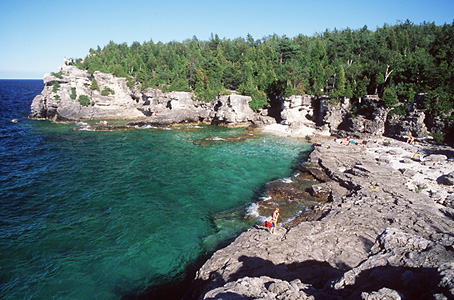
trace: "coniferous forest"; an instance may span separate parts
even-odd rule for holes
[[[78,60],[77,66],[92,73],[98,70],[130,79],[130,85],[137,81],[144,87],[160,88],[164,91],[193,91],[199,99],[210,101],[220,94],[228,94],[232,90],[252,97],[251,107],[257,110],[267,105],[270,100],[278,96],[289,96],[295,94],[326,95],[335,100],[344,97],[352,99],[353,103],[366,94],[377,94],[382,97],[386,105],[396,107],[395,113],[403,112],[418,93],[425,93],[424,108],[433,115],[445,115],[452,111],[454,95],[454,23],[441,26],[429,22],[417,25],[407,21],[370,30],[365,26],[360,29],[327,30],[312,36],[299,35],[292,38],[275,34],[255,40],[251,35],[234,39],[220,39],[216,33],[207,41],[201,41],[195,36],[182,42],[156,43],[151,40],[143,43],[135,42],[130,45],[111,42],[103,48],[91,49],[85,60]]]

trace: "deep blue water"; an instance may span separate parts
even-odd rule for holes
[[[44,82],[37,80],[0,80],[0,299],[152,299],[167,287],[177,286],[197,268],[201,259],[252,225],[255,221],[245,217],[247,207],[256,200],[267,181],[289,176],[302,151],[308,151],[310,146],[298,140],[264,136],[235,143],[220,143],[210,146],[194,145],[193,140],[209,137],[225,137],[242,134],[244,129],[230,129],[208,126],[167,130],[140,129],[108,132],[75,131],[76,124],[56,124],[46,121],[35,121],[27,119],[34,96],[40,93]],[[182,292],[174,287],[169,297],[180,297]]]

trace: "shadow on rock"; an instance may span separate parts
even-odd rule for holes
[[[230,282],[234,282],[245,277],[257,278],[264,277],[290,282],[298,279],[304,284],[308,284],[313,287],[298,291],[319,300],[326,299],[361,299],[365,296],[373,296],[380,297],[373,299],[385,298],[392,295],[400,295],[402,299],[432,299],[434,294],[445,295],[450,299],[450,293],[448,288],[440,287],[441,277],[435,268],[416,268],[385,266],[376,267],[365,270],[357,274],[354,272],[348,275],[348,268],[344,266],[333,267],[326,262],[311,260],[287,264],[275,264],[270,261],[256,257],[240,256],[239,261],[243,263],[241,268],[225,280],[219,272],[213,272],[210,276],[210,280],[193,283],[193,290],[183,299],[203,299],[204,295],[215,288],[224,286]],[[205,299],[250,299],[248,296],[234,290],[224,291],[214,297]],[[351,285],[345,281],[352,281]]]
[[[337,292],[345,299],[360,299],[363,292],[371,293],[386,288],[397,291],[402,297],[402,299],[433,299],[433,294],[442,294],[449,295],[449,291],[437,286],[442,278],[438,273],[436,268],[414,268],[386,266],[381,266],[363,271],[356,276],[354,284],[346,286]]]
[[[330,279],[339,277],[343,274],[342,270],[333,267],[326,262],[322,262],[314,260],[310,260],[302,262],[298,262],[289,264],[280,264],[276,265],[270,261],[255,257],[240,256],[239,261],[243,263],[243,265],[238,271],[230,276],[229,281],[234,281],[244,276],[257,277],[266,276],[287,281],[298,279],[305,283],[310,284],[317,288],[322,288]]]
[[[341,277],[344,271],[333,267],[327,263],[313,260],[288,264],[281,263],[277,265],[268,260],[266,260],[256,257],[241,256],[238,261],[242,262],[242,267],[236,272],[230,275],[227,279],[223,278],[222,274],[216,271],[209,275],[210,280],[194,280],[191,286],[191,290],[188,291],[183,299],[204,299],[205,294],[218,287],[221,287],[230,282],[233,282],[245,277],[261,277],[263,276],[290,282],[297,279],[316,288],[312,289],[315,299],[322,299],[317,297],[321,294],[316,289],[321,289],[332,279]],[[227,292],[222,292],[214,298],[205,298],[206,299],[253,299],[235,291],[229,291]],[[306,294],[310,295],[311,291],[305,291]]]

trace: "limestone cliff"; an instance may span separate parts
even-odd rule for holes
[[[386,135],[402,138],[412,134],[417,137],[424,137],[427,133],[424,113],[415,106],[410,107],[406,116],[388,116],[389,109],[384,107],[383,102],[377,95],[364,96],[360,102],[362,109],[354,114],[348,99],[344,99],[338,104],[326,97],[304,96],[296,95],[289,97],[281,97],[272,102],[271,106],[255,113],[249,106],[250,97],[235,94],[220,96],[208,103],[196,100],[193,92],[173,92],[165,93],[158,89],[144,89],[137,83],[131,87],[126,78],[121,78],[97,71],[92,75],[74,66],[63,65],[58,74],[52,73],[44,76],[45,88],[32,102],[30,118],[47,119],[58,121],[67,121],[101,119],[120,119],[139,120],[130,125],[144,125],[148,124],[158,126],[182,123],[204,122],[212,124],[239,125],[246,126],[251,124],[260,125],[272,124],[278,122],[288,127],[290,131],[303,133],[315,131],[357,136],[372,135],[379,136]],[[302,128],[308,130],[297,130]]]
[[[137,98],[141,96],[136,89],[131,89],[127,87],[127,83],[125,78],[117,78],[112,75],[96,72],[92,76],[86,72],[75,67],[65,65],[60,67],[59,77],[54,74],[46,74],[44,77],[45,86],[41,94],[34,98],[31,108],[31,117],[35,118],[50,119],[58,121],[69,121],[85,119],[100,119],[104,118],[127,119],[132,119],[144,117],[143,113],[138,109],[139,105]],[[97,80],[100,90],[92,90],[93,79]],[[89,100],[88,106],[81,103],[81,97],[87,97]],[[111,94],[104,96],[100,92],[107,88],[111,90]]]
[[[45,86],[41,94],[34,98],[31,108],[31,118],[48,119],[58,121],[67,121],[101,119],[141,119],[143,123],[159,125],[168,125],[179,123],[197,122],[201,121],[210,123],[230,125],[255,122],[262,123],[272,122],[272,118],[267,118],[255,112],[249,107],[250,97],[238,95],[230,95],[220,96],[210,103],[194,100],[194,94],[189,92],[176,92],[164,93],[160,90],[148,88],[143,91],[138,83],[132,87],[128,86],[127,79],[118,77],[97,71],[92,75],[73,66],[60,66],[59,74],[48,74],[44,76]]]

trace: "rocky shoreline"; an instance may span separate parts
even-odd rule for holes
[[[277,234],[271,235],[264,227],[258,226],[249,229],[228,246],[216,252],[199,270],[184,299],[450,299],[454,297],[454,149],[425,141],[429,131],[443,134],[452,141],[452,121],[440,122],[425,115],[422,105],[424,94],[418,95],[403,116],[389,114],[390,110],[377,95],[366,95],[360,100],[361,107],[367,108],[358,115],[350,110],[349,99],[334,102],[324,96],[296,95],[275,99],[272,105],[260,111],[254,111],[249,107],[250,97],[235,94],[218,96],[210,103],[198,101],[191,92],[163,92],[157,89],[142,89],[139,84],[132,85],[126,79],[99,72],[91,74],[72,66],[61,66],[59,73],[44,75],[44,90],[32,101],[30,118],[67,122],[86,120],[103,120],[99,126],[81,123],[81,130],[124,130],[139,127],[163,127],[181,124],[202,123],[234,127],[255,127],[264,132],[286,136],[310,137],[315,147],[308,160],[298,167],[323,182],[300,191],[290,186],[291,193],[284,196],[290,201],[305,199],[307,195],[328,201],[303,214],[292,222],[278,228]],[[333,134],[344,137],[349,135],[366,140],[367,144],[346,146],[334,141]],[[130,120],[127,125],[115,126],[104,121],[110,119]],[[401,141],[410,135],[417,137],[420,145],[410,145]],[[202,146],[220,141],[206,139],[193,142]],[[271,186],[278,195],[283,193],[281,187]],[[247,134],[236,139],[254,138],[255,134]],[[322,135],[320,142],[313,135]],[[272,205],[264,205],[266,209],[273,209]]]
[[[277,234],[272,235],[263,226],[255,226],[242,234],[228,246],[217,251],[198,271],[184,299],[454,299],[454,149],[427,143],[412,145],[393,139],[380,137],[369,141],[366,146],[352,145],[346,146],[332,140],[317,143],[307,162],[303,163],[300,168],[308,171],[324,183],[312,187],[312,193],[329,193],[330,202],[318,205],[303,222],[297,222],[291,226],[278,226]]]

